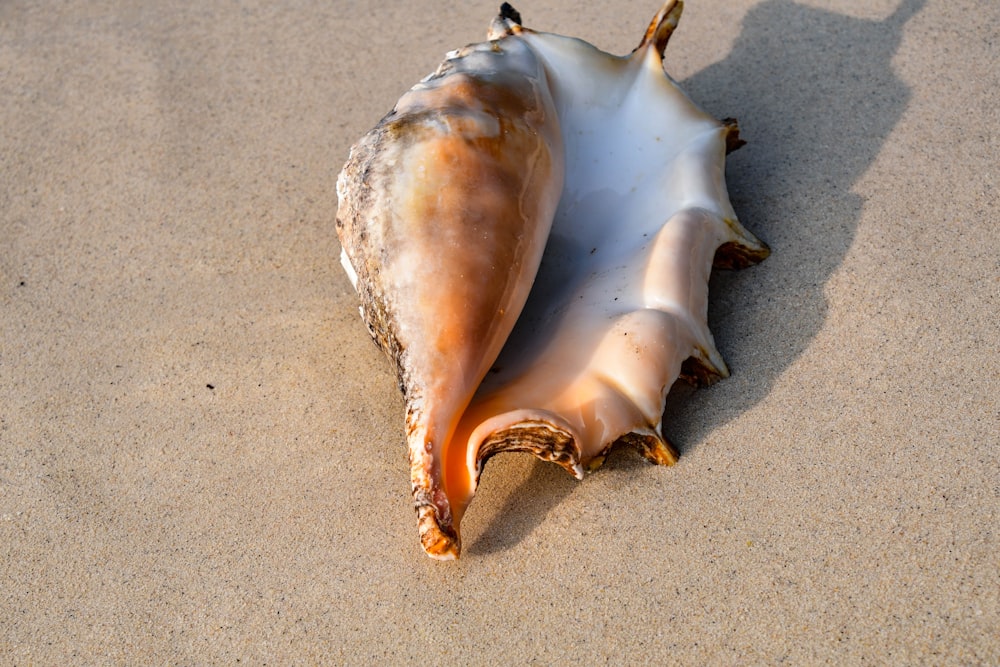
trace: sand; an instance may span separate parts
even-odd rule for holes
[[[773,246],[773,255],[759,267],[713,277],[710,322],[734,376],[707,390],[676,389],[669,398],[664,429],[683,452],[678,466],[658,469],[625,449],[582,482],[528,456],[506,455],[491,462],[465,523],[463,559],[434,563],[420,552],[409,495],[402,406],[391,368],[366,335],[349,282],[337,263],[335,179],[351,144],[450,49],[483,38],[494,3],[146,2],[34,3],[12,0],[0,9],[0,664],[522,664],[1000,664],[1000,243],[997,235],[1000,81],[996,63],[1000,6],[988,0],[691,0],[668,52],[669,71],[711,114],[738,117],[748,145],[729,158],[732,200],[745,225]],[[636,44],[657,3],[575,3],[518,2],[527,25],[583,37],[610,51],[626,53]]]

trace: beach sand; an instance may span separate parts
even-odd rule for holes
[[[34,3],[12,0],[0,7],[0,664],[754,664],[999,664],[1000,660],[1000,289],[997,170],[1000,159],[1000,71],[996,67],[1000,5],[986,0],[691,0],[667,53],[667,69],[710,114],[737,117],[748,145],[729,157],[727,180],[743,224],[771,245],[774,254],[757,268],[713,276],[709,321],[733,377],[706,390],[674,389],[663,426],[683,455],[674,468],[653,467],[625,448],[582,482],[525,455],[491,460],[463,527],[464,554],[456,563],[433,562],[420,551],[410,498],[401,401],[389,363],[369,340],[338,258],[335,180],[352,144],[449,50],[484,38],[494,3],[180,2]],[[529,27],[582,37],[613,53],[635,47],[657,2],[574,4],[562,1],[515,3]]]

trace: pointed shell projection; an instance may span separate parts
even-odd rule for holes
[[[669,0],[655,16],[637,49],[627,57],[611,56],[580,40],[524,29],[516,11],[505,3],[489,30],[489,41],[450,52],[438,70],[409,90],[386,117],[354,146],[337,183],[340,206],[337,221],[343,264],[361,298],[361,313],[374,339],[394,362],[405,401],[411,482],[422,546],[432,558],[456,558],[460,551],[459,522],[473,496],[485,461],[501,451],[526,451],[559,464],[578,477],[599,466],[614,443],[632,443],[652,462],[671,465],[678,456],[660,432],[666,394],[678,376],[700,384],[729,375],[707,327],[708,278],[713,265],[737,269],[764,259],[769,249],[740,225],[728,199],[724,177],[724,154],[740,144],[735,121],[718,122],[697,108],[663,71],[662,54],[681,13],[681,2]]]

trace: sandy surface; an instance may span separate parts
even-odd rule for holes
[[[315,2],[107,2],[39,4],[14,0],[0,8],[0,664],[296,664],[350,662],[676,663],[993,664],[1000,662],[1000,279],[997,192],[1000,5],[988,0],[692,0],[668,53],[668,69],[711,114],[739,117],[748,145],[729,160],[730,193],[743,222],[775,250],[759,268],[714,277],[710,320],[734,377],[707,390],[676,389],[668,402],[666,431],[683,451],[677,467],[655,468],[624,449],[582,483],[553,466],[512,454],[492,461],[464,525],[465,554],[457,564],[432,562],[420,552],[410,503],[401,400],[387,362],[367,338],[350,285],[337,264],[335,179],[351,144],[450,49],[482,38],[494,3]],[[588,8],[561,1],[517,3],[527,25],[585,37],[622,54],[636,44],[657,3],[595,3]]]

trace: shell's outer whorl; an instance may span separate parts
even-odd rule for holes
[[[347,264],[352,268],[364,318],[374,339],[395,363],[407,408],[407,434],[413,491],[422,543],[429,554],[439,558],[456,557],[459,549],[458,523],[447,492],[464,499],[473,481],[461,473],[448,480],[443,465],[457,420],[500,350],[522,308],[538,266],[562,185],[562,148],[557,121],[541,68],[531,51],[517,40],[474,45],[452,53],[436,72],[410,90],[376,128],[358,142],[338,180],[340,203],[337,226]]]
[[[523,28],[516,10],[505,3],[489,30],[490,41],[452,52],[437,70],[400,99],[395,109],[355,146],[338,182],[338,227],[345,267],[361,298],[363,316],[374,339],[395,362],[406,405],[412,487],[422,546],[434,558],[457,558],[460,548],[459,524],[487,458],[504,451],[528,451],[579,476],[601,464],[614,443],[632,444],[652,463],[673,464],[678,453],[662,435],[661,422],[667,392],[678,376],[703,384],[729,375],[707,325],[708,279],[713,266],[743,267],[765,258],[769,250],[741,226],[730,204],[724,177],[725,153],[740,146],[736,121],[719,122],[703,113],[663,71],[662,53],[680,17],[682,2],[668,0],[651,22],[637,50],[627,57],[612,56],[583,41]]]

